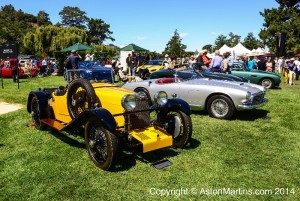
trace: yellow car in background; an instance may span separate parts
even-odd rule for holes
[[[150,94],[140,89],[133,91],[121,88],[113,84],[113,79],[114,73],[112,69],[103,67],[97,69],[88,69],[66,70],[67,78],[68,82],[67,87],[61,86],[57,88],[47,88],[29,92],[27,106],[27,110],[32,116],[32,120],[35,127],[40,130],[49,127],[53,128],[59,131],[64,131],[84,137],[85,144],[91,159],[95,165],[104,170],[108,170],[112,167],[120,149],[125,147],[131,149],[138,150],[143,153],[171,146],[175,148],[183,148],[189,141],[192,134],[192,124],[190,116],[190,106],[184,101],[175,97],[168,99],[166,92],[159,91],[153,96],[154,104],[152,105]]]
[[[152,73],[159,70],[164,69],[165,67],[163,60],[149,60],[148,62],[140,66],[136,69],[136,73],[139,77],[144,79],[145,78],[149,77],[151,73]]]

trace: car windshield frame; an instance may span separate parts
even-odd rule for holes
[[[163,62],[162,60],[150,60],[145,64],[148,65],[157,65],[161,66]]]
[[[102,67],[102,69],[72,69],[66,70],[66,80],[68,84],[69,85],[73,80],[80,79],[85,79],[91,81],[89,82],[104,83],[109,83],[113,84],[114,82],[114,71],[111,69],[107,67]]]

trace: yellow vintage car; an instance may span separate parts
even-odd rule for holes
[[[121,145],[135,150],[139,150],[143,153],[171,146],[175,148],[183,148],[189,141],[192,134],[192,125],[189,105],[184,101],[175,97],[168,99],[167,94],[162,91],[158,91],[154,97],[154,104],[151,104],[151,99],[149,94],[139,89],[132,91],[121,88],[113,84],[113,70],[104,67],[98,71],[85,69],[71,70],[67,71],[68,83],[66,87],[62,86],[55,88],[45,88],[30,92],[28,98],[27,107],[27,111],[31,114],[34,125],[37,129],[41,130],[47,127],[51,127],[59,131],[65,131],[84,136],[85,144],[91,159],[95,165],[104,170],[108,170],[112,167],[120,149]]]
[[[162,69],[165,68],[164,62],[161,60],[149,60],[148,62],[140,66],[136,69],[136,72],[139,77],[144,78],[149,77],[150,74],[154,72]]]

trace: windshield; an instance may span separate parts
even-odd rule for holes
[[[79,61],[78,64],[78,68],[81,69],[87,69],[91,68],[95,66],[99,66],[101,67],[100,63],[96,61]]]
[[[145,65],[162,65],[162,60],[151,60]]]
[[[68,83],[69,84],[72,80],[77,79],[86,79],[93,82],[99,82],[114,83],[114,72],[111,68],[103,67],[102,68],[94,69],[75,69],[67,70],[66,73],[66,79]]]

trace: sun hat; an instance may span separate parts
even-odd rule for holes
[[[71,53],[75,53],[76,51],[77,50],[72,50]]]
[[[169,57],[168,53],[167,55],[166,53],[165,57]]]

